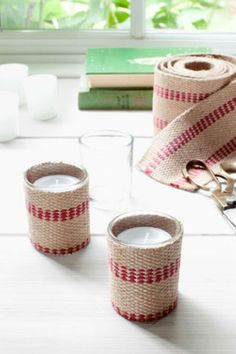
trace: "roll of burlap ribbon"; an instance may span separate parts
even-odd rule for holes
[[[169,314],[177,305],[179,271],[183,230],[180,222],[170,216],[157,213],[138,213],[136,214],[124,214],[114,219],[110,224],[108,228],[108,242],[109,252],[110,274],[111,298],[113,307],[117,313],[129,320],[142,322],[158,320]],[[155,245],[150,245],[146,247],[135,245],[122,243],[117,237],[121,232],[127,229],[142,226],[149,226],[163,229],[171,235],[171,240]]]
[[[227,56],[212,54],[194,54],[177,56],[166,58],[157,64],[154,77],[153,106],[153,115],[156,135],[149,150],[145,154],[137,166],[145,173],[159,182],[191,191],[195,189],[182,175],[182,170],[188,161],[194,159],[202,159],[217,172],[219,163],[225,159],[232,159],[236,157],[236,58]],[[199,172],[196,177],[197,182],[207,182],[206,177],[203,173]]]
[[[26,171],[25,176],[25,187],[26,205],[28,214],[29,230],[29,237],[34,247],[39,251],[47,254],[60,255],[70,254],[78,251],[88,245],[90,238],[89,228],[88,191],[88,175],[85,169],[81,167],[63,163],[53,163],[49,162],[33,166]],[[69,175],[78,178],[79,182],[67,190],[55,192],[40,189],[34,185],[35,181],[43,176],[58,175]]]

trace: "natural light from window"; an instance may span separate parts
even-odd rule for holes
[[[130,0],[27,0],[1,0],[0,10],[1,28],[4,30],[56,30],[60,29],[64,30],[68,29],[73,30],[79,29],[88,30],[98,30],[109,29],[128,30],[130,27]],[[192,31],[236,31],[236,0],[145,0],[146,14],[146,26],[148,30],[158,29]]]

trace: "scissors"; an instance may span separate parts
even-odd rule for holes
[[[236,196],[234,193],[234,188],[236,181],[236,177],[234,177],[233,174],[236,176],[236,162],[224,162],[220,164],[218,173],[214,173],[214,172],[204,161],[200,160],[190,160],[186,165],[182,172],[185,178],[199,189],[209,193],[216,203],[220,210],[222,214],[236,233]],[[190,170],[204,171],[210,178],[209,182],[212,184],[200,184],[196,182],[193,176],[191,176]],[[213,187],[211,186],[213,183]]]

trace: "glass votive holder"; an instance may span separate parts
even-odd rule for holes
[[[79,138],[82,162],[85,167],[88,171],[90,179],[90,197],[94,205],[100,209],[113,210],[118,208],[129,201],[131,194],[132,163],[133,149],[133,136],[125,132],[113,130],[96,130],[98,131],[87,132]]]
[[[25,91],[26,95],[26,100],[30,117],[35,120],[48,120],[53,118],[57,116],[57,78],[55,75],[43,74],[39,74],[37,75],[32,75],[25,79],[24,84]]]
[[[9,91],[0,91],[0,142],[3,142],[11,140],[15,138],[16,138],[18,131],[18,123],[19,107],[18,109],[19,103],[19,99],[17,94]]]
[[[142,212],[138,213],[129,213],[118,216],[108,225],[108,238],[111,298],[113,307],[117,313],[129,320],[142,322],[158,320],[164,317],[174,310],[177,304],[179,271],[183,230],[181,222],[170,216],[156,212],[145,213]]]
[[[34,247],[39,251],[47,254],[58,255],[62,255],[71,254],[80,250],[88,245],[90,239],[89,226],[89,222],[88,179],[88,175],[85,168],[60,162],[61,163],[46,162],[32,167],[27,170],[24,177],[26,204],[28,214],[29,234],[30,239]]]
[[[17,94],[19,98],[19,104],[21,105],[25,103],[25,94],[24,90],[23,83],[25,79],[28,75],[29,70],[27,66],[23,64],[11,63],[7,64],[4,64],[0,65],[0,90],[4,90],[13,92]]]

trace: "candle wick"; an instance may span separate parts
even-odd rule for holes
[[[145,235],[143,242],[143,244],[146,244],[148,240],[149,236],[149,232],[148,231]]]

